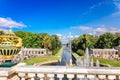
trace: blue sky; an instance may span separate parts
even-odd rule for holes
[[[9,30],[7,29],[11,28],[15,31],[21,30],[25,31],[34,32],[39,32],[37,33],[45,32],[51,34],[56,34],[60,35],[65,36],[69,34],[69,32],[72,32],[72,35],[76,36],[81,34],[86,33],[97,35],[104,33],[109,31],[113,33],[118,32],[120,32],[120,0],[0,0],[0,29],[5,30]]]

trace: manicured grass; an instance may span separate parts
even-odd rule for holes
[[[95,63],[97,59],[99,60],[100,64],[106,65],[107,66],[116,67],[120,67],[120,61],[112,60],[105,59],[99,58],[95,58],[93,59]]]
[[[43,62],[55,60],[58,58],[55,56],[41,56],[43,57],[31,58],[23,61],[28,65],[31,65]]]
[[[74,53],[72,53],[75,58],[78,59],[83,59],[85,57],[83,56],[79,56],[78,54]]]
[[[43,56],[35,58],[31,58],[23,61],[24,62],[28,65],[31,65],[40,63],[50,61],[57,60],[61,57],[63,48],[62,47],[56,55],[48,56]]]

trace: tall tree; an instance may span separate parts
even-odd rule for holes
[[[100,36],[96,43],[96,48],[112,48],[113,47],[113,43],[111,42],[113,42],[113,38],[114,38],[112,33],[106,32],[108,33],[105,33],[101,35]]]
[[[120,45],[120,33],[115,33],[114,35],[113,46],[115,47]]]

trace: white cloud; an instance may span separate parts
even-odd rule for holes
[[[74,38],[78,38],[79,36],[80,35],[75,35]]]
[[[59,37],[62,37],[62,34],[55,34]]]
[[[66,36],[64,36],[61,34],[56,34],[59,38],[61,40],[62,44],[64,44],[68,43],[70,39],[73,40],[75,38],[79,37],[79,35],[73,35],[71,34],[70,36],[70,34]]]
[[[10,18],[6,18],[0,17],[0,27],[2,30],[6,29],[4,30],[11,28],[22,28],[26,27],[26,25],[20,22],[17,22],[13,20]]]
[[[116,27],[106,27],[105,25],[101,25],[101,26],[96,28],[83,26],[82,27],[78,26],[75,28],[74,29],[79,29],[83,31],[83,32],[87,32],[88,34],[95,35],[100,35],[106,32],[117,33],[115,32],[120,32],[120,29]],[[78,27],[79,28],[77,28],[77,27]]]
[[[113,2],[114,6],[115,6],[116,12],[112,13],[112,16],[120,16],[120,2]]]
[[[71,29],[79,29],[86,32],[92,31],[92,28],[91,27],[83,26],[72,26]]]

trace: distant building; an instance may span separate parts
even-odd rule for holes
[[[22,47],[21,52],[20,54],[25,55],[33,55],[42,56],[47,55],[46,49],[34,48],[23,48]]]
[[[96,58],[101,58],[113,60],[118,60],[118,56],[119,58],[118,54],[118,50],[114,49],[92,49],[91,53],[91,57],[92,56]]]

